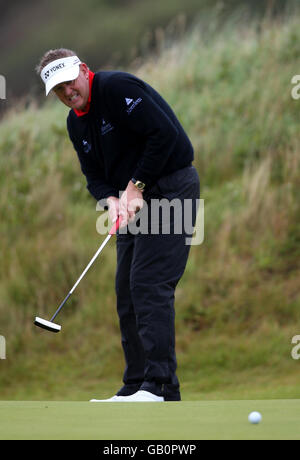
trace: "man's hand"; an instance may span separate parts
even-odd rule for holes
[[[119,204],[119,214],[121,218],[121,223],[120,227],[124,227],[134,220],[136,212],[138,212],[143,206],[143,196],[142,192],[137,189],[134,185],[132,181],[129,181],[126,189],[123,193],[120,199]]]
[[[108,197],[107,200],[106,200],[109,207],[108,211],[109,213],[109,217],[113,224],[114,223],[115,223],[119,215],[119,198],[118,198],[114,196],[110,196],[112,197]]]

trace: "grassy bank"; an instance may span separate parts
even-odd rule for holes
[[[0,107],[0,116],[4,107],[11,106],[12,99],[21,95],[27,97],[29,88],[35,88],[36,97],[42,95],[34,70],[37,63],[46,50],[63,46],[75,50],[82,60],[86,60],[98,70],[99,66],[126,65],[138,56],[160,47],[161,41],[166,31],[168,37],[181,36],[189,25],[198,18],[202,21],[202,26],[206,28],[210,20],[208,13],[216,13],[221,23],[229,16],[235,14],[237,10],[242,10],[244,15],[248,18],[255,16],[261,17],[265,14],[275,16],[288,10],[297,0],[231,0],[223,3],[218,0],[171,0],[118,0],[87,0],[83,3],[79,0],[66,0],[62,2],[58,0],[29,0],[25,2],[14,0],[4,6],[0,19],[1,41],[1,74],[6,77],[7,83],[8,99]],[[22,78],[20,78],[20,69],[22,69]]]
[[[291,79],[299,70],[300,17],[296,15],[293,19],[273,23],[266,21],[246,25],[232,19],[220,30],[211,23],[210,33],[203,35],[198,27],[182,41],[163,50],[160,57],[150,58],[137,68],[130,69],[156,87],[174,108],[195,147],[195,163],[202,182],[202,197],[205,201],[205,239],[202,245],[192,247],[187,268],[176,294],[178,370],[185,399],[268,397],[299,397],[298,381],[299,365],[291,357],[291,337],[300,333],[299,268],[300,231],[299,224],[299,102],[291,98]],[[96,231],[96,204],[88,194],[77,160],[66,134],[65,121],[67,110],[52,100],[42,108],[31,107],[8,114],[0,125],[0,216],[1,249],[0,272],[0,334],[6,337],[7,359],[0,361],[1,399],[62,399],[79,399],[109,394],[120,385],[123,365],[115,303],[114,285],[115,253],[114,243],[110,244],[74,295],[62,317],[62,334],[53,335],[32,326],[34,315],[50,317],[75,281],[103,239]]]

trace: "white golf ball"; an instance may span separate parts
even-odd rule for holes
[[[262,417],[260,413],[256,411],[254,411],[250,413],[248,417],[249,422],[253,424],[258,424],[262,419]]]

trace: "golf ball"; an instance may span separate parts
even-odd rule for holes
[[[250,413],[248,417],[249,422],[253,424],[258,424],[262,419],[262,417],[260,413],[256,411],[254,411]]]

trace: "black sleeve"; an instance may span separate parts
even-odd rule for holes
[[[91,194],[97,201],[108,198],[110,196],[114,196],[119,197],[119,193],[117,189],[106,183],[104,177],[98,164],[95,164],[95,162],[91,156],[84,153],[83,148],[72,134],[72,130],[70,124],[69,117],[67,121],[67,126],[70,138],[72,142],[80,163],[81,169],[86,178],[87,182],[87,188]]]
[[[172,152],[178,136],[178,130],[172,121],[168,116],[151,96],[142,81],[123,74],[120,76],[115,76],[109,79],[104,89],[104,96],[106,100],[106,104],[112,108],[114,116],[121,123],[125,124],[132,132],[136,132],[144,137],[146,141],[144,150],[133,174],[133,177],[149,185],[155,182]]]

